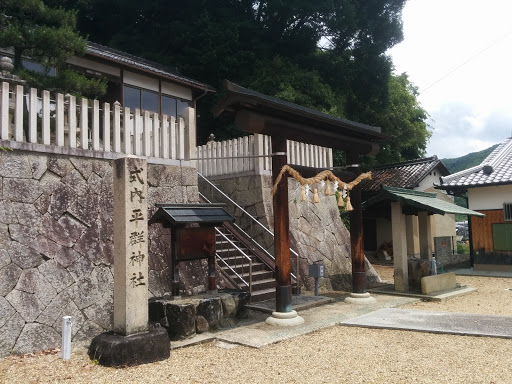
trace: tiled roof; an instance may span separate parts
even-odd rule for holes
[[[362,186],[362,190],[367,192],[372,191],[379,191],[382,186],[401,188],[412,189],[418,186],[421,181],[431,172],[437,167],[444,176],[450,173],[436,155],[431,157],[404,162],[391,164],[378,167],[372,170],[372,179],[365,182]]]
[[[180,75],[178,71],[158,63],[154,62],[108,47],[88,41],[87,54],[98,57],[134,68],[146,72],[166,78],[197,88],[207,91],[214,91],[214,88],[208,85],[184,76]]]
[[[512,137],[509,137],[503,142],[479,165],[456,173],[445,177],[441,178],[441,188],[445,189],[475,187],[502,184],[512,184]]]

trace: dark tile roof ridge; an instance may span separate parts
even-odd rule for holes
[[[187,77],[180,74],[178,69],[167,66],[163,64],[140,57],[129,53],[94,42],[88,41],[87,44],[87,52],[93,55],[99,55],[103,57],[107,55],[114,61],[120,61],[125,64],[129,64],[119,59],[132,60],[134,66],[139,67],[145,66],[146,68],[152,72],[168,76],[206,90],[214,91],[213,87],[209,85]],[[120,57],[116,59],[113,55]]]
[[[453,181],[467,176],[473,173],[477,173],[482,170],[484,166],[489,165],[494,168],[498,164],[507,156],[512,153],[512,137],[509,137],[499,144],[497,148],[483,160],[480,164],[475,166],[441,178],[441,184],[447,184]]]
[[[440,162],[440,160],[438,160],[437,155],[433,155],[433,156],[425,158],[421,158],[410,160],[400,162],[385,164],[374,168],[374,170],[397,168],[403,166],[415,165],[423,163],[432,162]]]
[[[228,80],[225,80],[224,83],[227,90],[231,92],[254,97],[263,100],[291,108],[301,110],[304,112],[338,121],[351,126],[381,134],[383,135],[380,127],[370,125],[353,121],[347,119],[332,115],[306,107],[271,96],[267,95],[239,85]]]
[[[396,166],[389,168],[380,168],[372,170],[372,179],[365,182],[362,186],[363,190],[367,191],[376,190],[382,186],[388,186],[396,188],[401,188],[414,189],[435,169],[439,167],[440,174],[448,174],[448,171],[440,160],[433,160],[437,157],[434,156],[426,159],[429,161],[411,161],[401,163],[401,166]]]

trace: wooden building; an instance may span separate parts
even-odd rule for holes
[[[469,221],[471,261],[475,269],[492,270],[503,270],[512,271],[512,137],[509,137],[500,144],[480,165],[461,171],[452,175],[441,178],[441,184],[437,188],[446,190],[455,195],[463,195],[467,193],[468,208],[485,214],[485,218],[471,217]]]

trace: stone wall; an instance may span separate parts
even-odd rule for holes
[[[26,353],[59,346],[61,342],[61,324],[63,315],[73,316],[72,340],[88,339],[112,327],[113,313],[113,169],[111,160],[47,154],[16,150],[11,152],[0,152],[0,357],[10,353]],[[185,203],[198,201],[197,177],[196,168],[149,164],[148,169],[148,205],[153,211],[155,202]],[[170,273],[166,255],[170,244],[169,231],[153,224],[149,231],[149,296],[161,296],[170,290]],[[182,264],[180,273],[183,279],[182,290],[189,294],[206,290],[206,263],[199,262]]]
[[[352,269],[350,251],[350,235],[340,218],[335,197],[319,193],[320,203],[312,204],[312,193],[310,193],[309,201],[301,202],[299,198],[300,194],[300,184],[289,177],[289,201],[290,235],[291,247],[299,253],[299,267],[300,285],[307,290],[314,290],[314,278],[308,278],[309,264],[316,263],[325,263],[327,277],[319,280],[319,292],[333,290],[352,290]],[[233,178],[212,177],[211,181],[258,220],[273,229],[273,213],[271,192],[272,184],[270,176],[244,176]],[[381,281],[370,263],[366,260],[368,284]],[[292,256],[291,262],[293,271],[296,271],[296,259]],[[203,186],[201,182],[199,187],[203,192]],[[239,216],[235,212],[235,216],[239,221]]]

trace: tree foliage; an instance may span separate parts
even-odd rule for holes
[[[427,116],[416,100],[417,91],[404,75],[394,76],[392,62],[386,51],[403,39],[401,13],[406,0],[248,0],[192,0],[184,2],[158,0],[152,1],[126,0],[46,0],[49,5],[78,9],[78,29],[94,41],[177,68],[184,74],[219,88],[226,78],[239,84],[276,97],[338,116],[368,124],[382,127],[383,132],[397,135],[397,141],[385,146],[378,162],[399,161],[423,155],[429,135],[425,121]],[[217,137],[222,137],[226,122],[211,119],[208,111],[215,98],[203,98],[199,104],[198,139],[203,142],[213,129]]]
[[[65,62],[69,57],[84,54],[86,49],[86,39],[80,36],[76,28],[76,22],[77,10],[67,10],[61,7],[51,8],[41,0],[3,0],[0,4],[0,47],[13,48],[14,52],[14,67],[16,72],[32,86],[69,91],[87,95],[100,95],[106,93],[106,85],[99,80],[89,80],[84,76],[65,69]],[[24,69],[21,62],[25,56],[41,64],[48,69],[53,67],[57,69],[57,76],[53,77]]]
[[[387,107],[380,113],[374,117],[380,124],[382,131],[395,136],[395,141],[382,145],[374,161],[380,164],[383,164],[420,158],[425,155],[427,142],[431,135],[426,122],[429,114],[422,108],[417,99],[418,93],[417,88],[408,79],[407,74],[403,73],[400,75],[392,75],[389,80],[388,85],[388,100]],[[367,166],[372,163],[369,159]]]

